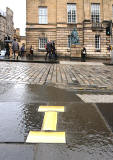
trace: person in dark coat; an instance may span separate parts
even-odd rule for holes
[[[5,46],[6,50],[6,55],[4,56],[8,56],[9,59],[10,54],[10,50],[9,43],[7,41]]]
[[[54,40],[51,45],[52,51],[52,55],[55,60],[57,60],[57,56],[55,46]]]
[[[52,46],[50,41],[48,41],[45,47],[46,49],[46,51],[45,60],[47,60],[48,53],[49,55],[49,59],[51,59],[51,56]]]
[[[34,51],[32,46],[31,44],[30,51],[30,55],[33,56],[33,51]]]
[[[25,48],[25,44],[23,43],[21,47],[21,51],[20,49],[21,53],[20,56],[23,57],[24,56]]]
[[[14,41],[12,43],[12,48],[14,56],[14,60],[17,52],[17,58],[18,60],[19,50],[19,45],[15,38],[14,37]]]
[[[83,49],[81,51],[81,61],[84,62],[86,61],[86,55],[87,57],[86,48],[84,46]]]

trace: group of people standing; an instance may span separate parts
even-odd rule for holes
[[[24,56],[25,48],[25,44],[23,43],[20,49],[19,46],[19,45],[15,38],[14,39],[11,45],[12,50],[13,54],[13,58],[15,59],[17,54],[17,58],[18,60],[18,56],[23,57]],[[6,41],[5,43],[6,53],[6,57],[7,55],[9,59],[10,53],[10,47],[9,42]]]
[[[53,59],[56,60],[57,60],[57,56],[55,46],[55,42],[53,41],[48,41],[46,45],[45,46],[46,52],[45,59],[46,61],[48,56],[49,60]],[[25,52],[25,44],[23,43],[20,49],[19,46],[19,45],[15,38],[14,39],[12,43],[13,58],[15,59],[16,57],[18,60],[18,56],[23,57]],[[81,61],[84,62],[86,61],[86,55],[87,57],[86,49],[84,46],[83,49],[81,51]],[[9,58],[10,54],[10,47],[8,42],[7,41],[5,46],[6,50],[6,56],[8,56]],[[32,44],[30,48],[29,56],[32,55],[33,57],[33,49]]]
[[[47,60],[47,55],[50,60],[52,59],[57,60],[57,56],[55,46],[55,42],[54,41],[50,42],[52,41],[48,41],[46,45],[45,44],[46,52],[45,60]]]

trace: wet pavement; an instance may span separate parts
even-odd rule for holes
[[[0,83],[5,83],[3,82],[12,83],[37,84],[51,84],[63,86],[68,88],[72,86],[72,87],[77,88],[87,88],[96,89],[101,88],[107,90],[113,90],[113,67],[111,66],[106,66],[101,63],[100,62],[97,66],[95,61],[95,63],[85,63],[81,64],[77,63],[73,64],[54,64],[28,63],[19,63],[13,62],[15,63],[7,62],[0,62]]]
[[[25,66],[22,64],[17,67],[17,66],[13,69],[14,65],[9,63],[2,67],[2,71],[0,70],[1,75],[2,75],[0,83],[0,160],[45,160],[43,159],[50,160],[103,160],[113,160],[113,112],[113,103],[103,103],[97,103],[97,99],[93,99],[93,103],[89,103],[80,97],[85,95],[82,91],[79,94],[82,96],[78,96],[78,92],[73,83],[72,87],[67,87],[69,86],[68,81],[62,81],[63,83],[57,84],[54,78],[54,83],[39,83],[35,81],[30,82],[24,79],[27,75],[27,77],[34,78],[36,71],[37,66],[37,72],[41,72],[42,64],[32,66],[32,64],[25,64]],[[38,112],[39,105],[50,106],[65,106],[65,112],[58,112],[57,132],[66,132],[66,144],[27,144],[26,139],[30,131],[41,131],[43,121],[44,117],[44,112]],[[99,71],[98,69],[107,70],[109,69],[103,66],[103,69],[100,65],[95,67]],[[27,67],[31,67],[30,71],[33,71],[29,74],[22,72],[29,68]],[[67,77],[72,79],[72,73],[67,72]],[[79,70],[83,67],[81,66],[72,67],[74,70],[79,68]],[[76,86],[80,87],[80,82],[77,78]],[[16,76],[20,77],[21,80],[17,81],[13,80],[17,78]],[[107,95],[112,95],[111,89],[110,91],[109,89]],[[108,72],[105,75],[106,78],[112,72]],[[63,65],[63,68],[72,66]],[[102,95],[105,95],[100,88],[100,94],[102,91]],[[44,70],[48,67],[48,64],[46,64]],[[91,70],[93,66],[89,66],[89,70]],[[25,74],[25,76],[22,80],[22,74]],[[98,84],[98,90],[101,84],[102,83]],[[89,95],[94,96],[87,92],[87,96]],[[38,74],[41,78],[42,73],[39,73],[41,74]],[[4,72],[8,69],[7,73],[8,75]],[[112,83],[106,83],[112,86]],[[56,66],[57,67],[62,68],[62,66]],[[18,67],[18,72],[16,72]],[[7,81],[10,79],[10,82]],[[75,82],[75,79],[72,80]],[[93,89],[90,91],[93,92]],[[43,73],[44,76],[45,71]],[[62,73],[62,77],[64,76]]]
[[[109,125],[113,133],[113,104],[112,103],[108,103],[106,104],[97,104],[98,107],[100,111],[105,119],[105,120],[108,124],[108,127]]]

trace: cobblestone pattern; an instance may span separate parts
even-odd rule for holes
[[[15,63],[7,62],[0,62],[0,82],[10,82],[32,84],[42,84],[47,83],[62,84],[66,84],[78,86],[83,86],[102,87],[107,87],[111,89],[113,89],[113,68],[112,66],[98,65],[81,65],[57,64],[50,64],[30,63],[19,63],[13,62]]]

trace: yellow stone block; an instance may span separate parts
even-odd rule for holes
[[[66,143],[65,132],[48,132],[34,131],[30,131],[30,132],[27,138],[26,143]]]
[[[47,112],[51,111],[56,112],[64,112],[64,106],[40,106],[38,110],[38,112]]]
[[[57,112],[45,112],[45,114],[43,122],[42,129],[40,130],[47,130],[56,131],[57,121]]]

